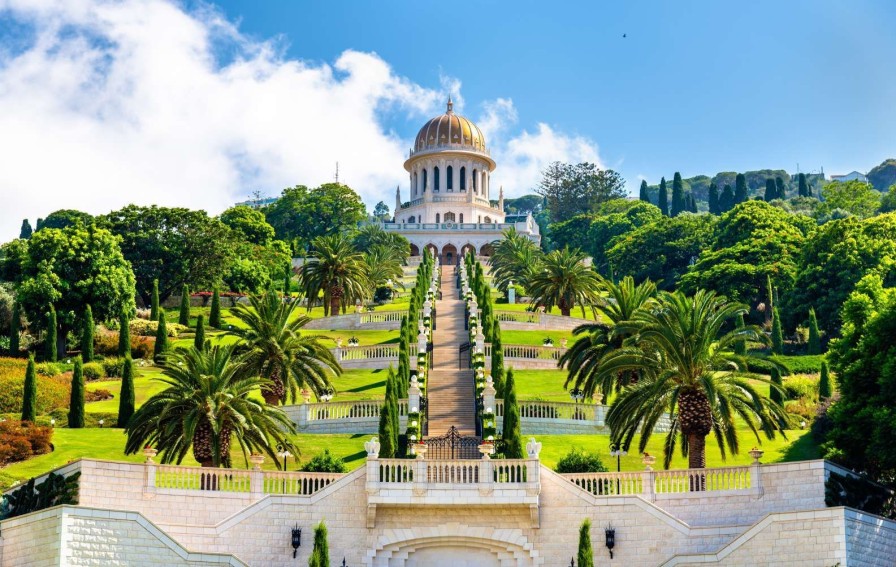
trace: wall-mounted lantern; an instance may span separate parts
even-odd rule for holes
[[[297,523],[296,526],[292,529],[291,534],[291,544],[293,548],[293,558],[296,558],[297,550],[301,544],[301,534],[302,530],[298,527]]]
[[[609,551],[611,560],[613,557],[613,549],[615,545],[615,529],[609,524],[605,531],[605,544]]]

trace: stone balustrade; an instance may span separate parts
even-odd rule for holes
[[[407,311],[393,310],[391,311],[357,312],[312,319],[305,325],[303,329],[314,330],[396,330],[400,328],[401,317],[406,315]]]
[[[530,400],[517,400],[520,412],[522,433],[527,435],[548,434],[566,434],[607,433],[605,417],[609,407],[600,404]],[[504,402],[498,398],[495,402],[496,425],[500,434],[503,428]],[[654,433],[667,433],[672,422],[667,414],[656,422]]]
[[[572,330],[581,325],[594,323],[596,321],[569,316],[554,315],[540,312],[495,310],[494,314],[501,323],[501,330]]]
[[[649,500],[656,500],[657,495],[673,495],[677,497],[687,494],[695,494],[699,496],[710,496],[727,495],[733,491],[738,492],[761,493],[761,467],[756,463],[750,466],[653,471],[647,470],[640,472],[572,473],[560,475],[582,489],[594,495],[607,496],[639,495]]]
[[[148,464],[147,469],[147,488],[152,491],[169,490],[206,491],[240,493],[290,495],[312,495],[345,475],[340,473],[317,473],[290,471],[270,471],[192,467]]]
[[[397,367],[399,354],[399,345],[395,343],[359,346],[342,346],[330,350],[343,369],[361,368],[368,369],[384,369],[390,366]],[[411,369],[415,369],[417,361],[417,343],[411,343],[409,350],[409,360]]]
[[[502,344],[505,363],[515,369],[558,369],[558,362],[567,349],[563,347],[530,345],[512,344]],[[491,366],[492,347],[491,343],[486,343],[484,350],[487,368]]]
[[[384,402],[381,398],[375,400],[335,401],[282,406],[283,410],[294,423],[299,431],[306,433],[378,433],[379,415]],[[408,411],[408,399],[399,399],[399,419],[402,429],[406,427]]]

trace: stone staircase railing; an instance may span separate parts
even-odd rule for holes
[[[638,495],[654,501],[657,495],[675,495],[690,494],[707,495],[707,493],[754,492],[761,492],[761,473],[759,463],[755,461],[753,465],[745,466],[697,469],[665,470],[661,471],[647,470],[640,472],[573,473],[560,475],[587,492],[599,496]]]
[[[344,369],[360,368],[371,369],[384,369],[390,366],[397,367],[399,352],[399,345],[394,343],[376,345],[354,346],[342,346],[329,350]],[[409,358],[411,369],[416,369],[417,359],[417,343],[410,343]]]
[[[312,495],[345,475],[340,473],[315,473],[191,467],[148,464],[147,471],[147,488],[158,490],[178,490],[265,494]]]

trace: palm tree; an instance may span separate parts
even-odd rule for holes
[[[493,254],[489,259],[493,280],[499,289],[506,290],[511,281],[515,281],[525,287],[533,266],[543,257],[540,248],[525,235],[517,231],[512,227],[503,233],[503,239],[493,242]]]
[[[264,452],[277,462],[276,445],[293,446],[287,434],[295,432],[294,425],[281,409],[260,403],[252,394],[267,381],[263,377],[246,375],[234,355],[236,345],[212,347],[206,350],[179,350],[166,355],[161,381],[169,387],[150,398],[132,417],[127,428],[126,454],[135,454],[149,443],[157,448],[162,463],[181,463],[191,448],[195,459],[204,467],[230,467],[230,444],[235,438],[246,458],[248,453]]]
[[[375,223],[362,225],[353,235],[352,242],[356,250],[369,250],[376,246],[382,246],[390,250],[403,266],[406,262],[410,254],[410,243],[406,238],[394,232],[384,230],[381,224]]]
[[[311,259],[303,265],[300,274],[300,282],[308,301],[309,310],[313,301],[323,292],[325,315],[336,315],[354,301],[368,297],[370,292],[364,264],[363,255],[356,250],[347,236],[341,233],[336,235],[318,237],[311,242],[314,249]]]
[[[262,388],[262,395],[267,403],[273,405],[286,400],[295,400],[299,389],[309,387],[318,397],[331,387],[330,375],[340,375],[342,370],[332,354],[321,342],[325,337],[314,335],[302,335],[301,330],[311,319],[297,313],[298,300],[281,298],[270,292],[259,296],[249,296],[249,304],[239,304],[230,312],[244,324],[236,327],[228,332],[239,337],[248,351],[240,357],[244,370],[251,375],[263,377],[266,381]]]
[[[650,303],[656,294],[656,285],[648,279],[636,286],[632,277],[627,275],[619,284],[599,276],[602,293],[597,301],[604,317],[609,322],[582,325],[573,330],[573,335],[579,337],[558,362],[559,367],[568,367],[569,371],[564,388],[574,382],[574,388],[582,391],[586,397],[591,398],[595,392],[610,392],[626,385],[636,379],[636,374],[631,372],[618,376],[606,376],[606,383],[598,383],[596,378],[600,373],[604,358],[622,347],[625,340],[630,334],[627,330],[626,324],[630,324],[638,311]]]
[[[577,249],[571,250],[568,246],[563,249],[550,252],[535,266],[527,280],[527,286],[533,305],[542,305],[549,311],[556,305],[564,316],[570,316],[572,308],[579,304],[584,318],[586,305],[593,308],[599,299],[600,280],[594,271],[584,263],[585,254]]]
[[[395,250],[383,245],[374,245],[364,253],[364,267],[367,278],[374,290],[378,290],[385,287],[390,280],[397,286],[403,287],[401,280],[403,276],[403,263]]]
[[[775,431],[790,421],[784,409],[757,390],[748,378],[771,385],[770,381],[747,374],[747,365],[752,357],[735,355],[734,346],[739,340],[767,343],[768,339],[757,326],[735,327],[731,321],[746,310],[744,306],[730,302],[712,292],[700,290],[691,298],[680,292],[662,294],[654,306],[636,311],[632,323],[620,325],[632,333],[624,347],[603,358],[601,368],[595,377],[598,382],[615,379],[622,372],[635,371],[640,374],[639,380],[623,389],[609,410],[606,421],[611,430],[611,441],[628,449],[635,434],[640,432],[639,451],[643,452],[658,420],[668,411],[672,416],[672,425],[665,439],[664,466],[669,468],[677,437],[683,454],[688,456],[690,468],[705,468],[705,439],[712,431],[725,459],[726,449],[737,455],[739,448],[736,420],[740,419],[759,440],[759,429],[770,439],[774,438]]]

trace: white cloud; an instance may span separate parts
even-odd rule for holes
[[[411,141],[402,139],[384,121],[386,115],[400,114],[423,121],[443,109],[445,91],[451,91],[458,105],[463,105],[460,80],[441,74],[440,89],[429,89],[396,74],[389,64],[374,54],[347,50],[332,65],[285,58],[278,40],[253,41],[211,7],[189,12],[165,0],[124,0],[120,2],[93,2],[89,0],[0,0],[0,15],[23,24],[26,38],[0,45],[0,191],[5,206],[0,207],[0,242],[17,235],[21,218],[43,216],[59,208],[78,208],[98,215],[131,203],[188,206],[216,213],[257,189],[274,194],[295,183],[312,185],[331,180],[338,160],[341,178],[360,193],[369,206],[381,200],[391,203],[392,186],[408,184],[402,164]],[[496,136],[488,141],[500,166],[495,177],[516,195],[535,185],[542,167],[551,161],[599,161],[595,144],[584,138],[567,136],[541,123],[535,132],[509,136],[517,114],[509,98],[484,104],[483,128]]]

